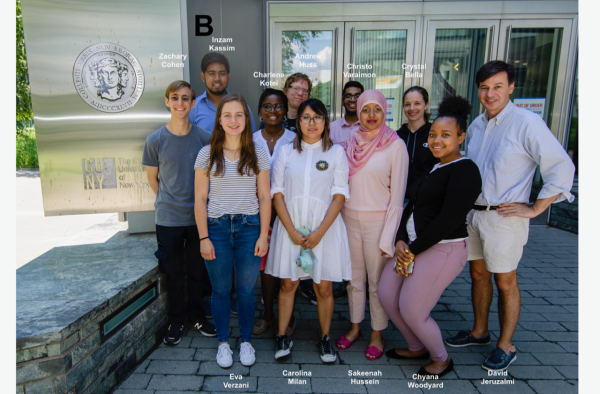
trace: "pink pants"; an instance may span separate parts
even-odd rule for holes
[[[367,293],[366,288],[367,280],[369,284],[368,294],[372,329],[379,331],[386,329],[388,325],[388,318],[380,304],[377,294],[381,275],[388,259],[382,255],[379,246],[381,236],[385,222],[377,220],[358,220],[343,214],[343,219],[346,225],[349,244],[352,270],[352,278],[347,287],[350,319],[352,323],[360,323],[364,320]]]
[[[442,339],[441,332],[436,322],[430,317],[430,313],[437,303],[443,292],[462,271],[467,261],[467,240],[456,242],[437,244],[416,256],[413,273],[406,277],[395,272],[395,259],[389,259],[381,277],[378,294],[380,302],[386,313],[402,334],[408,345],[409,350],[418,351],[426,347],[430,353],[432,361],[442,362],[446,361],[448,356]]]

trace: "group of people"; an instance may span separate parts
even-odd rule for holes
[[[429,96],[425,89],[415,86],[403,93],[403,109],[408,121],[397,132],[385,124],[386,100],[382,93],[353,81],[346,83],[341,96],[346,115],[331,123],[324,103],[310,96],[312,83],[306,75],[297,73],[287,77],[283,91],[268,88],[260,96],[258,110],[262,123],[256,132],[252,113],[243,96],[226,91],[231,72],[226,57],[212,52],[202,59],[202,77],[207,90],[199,99],[187,81],[175,81],[167,88],[165,102],[171,113],[171,121],[147,137],[143,155],[150,185],[157,195],[155,203],[159,267],[166,275],[170,309],[165,344],[174,346],[180,342],[184,325],[218,339],[216,362],[225,369],[234,363],[229,342],[231,301],[236,303],[240,333],[239,360],[247,367],[256,361],[251,335],[263,333],[276,320],[272,305],[277,297],[278,311],[275,359],[290,355],[293,343],[295,293],[300,283],[312,280],[320,328],[318,348],[322,362],[336,362],[338,352],[349,348],[360,336],[368,295],[372,329],[365,357],[373,361],[385,354],[384,334],[390,318],[409,346],[387,350],[386,357],[400,359],[430,359],[418,373],[435,379],[452,370],[453,364],[444,344],[453,347],[489,344],[488,318],[492,297],[492,275],[498,288],[501,331],[495,348],[482,365],[484,369],[501,371],[517,359],[512,337],[519,317],[520,301],[516,272],[528,235],[529,219],[541,214],[552,202],[575,199],[570,193],[574,174],[574,164],[540,117],[510,102],[515,80],[514,67],[501,61],[488,62],[477,72],[476,83],[485,112],[466,127],[472,105],[462,97],[447,97],[440,102],[434,122],[429,122]],[[430,314],[443,292],[461,272],[469,260],[475,321],[473,328],[443,340],[440,329]],[[332,283],[347,281],[350,322],[346,333],[332,342],[330,331],[334,305]],[[545,183],[535,204],[528,205],[533,176],[538,165]],[[265,308],[263,316],[255,321],[255,286],[259,270]],[[202,306],[205,288],[211,288],[210,306]],[[185,307],[184,283],[187,276],[187,303]],[[206,318],[212,315],[214,326]]]

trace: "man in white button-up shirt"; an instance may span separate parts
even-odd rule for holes
[[[466,144],[466,156],[475,162],[480,170],[483,182],[482,192],[468,216],[470,274],[472,279],[472,299],[475,322],[472,331],[464,330],[446,340],[446,344],[453,347],[489,344],[488,319],[493,294],[492,273],[495,280],[499,295],[498,308],[501,330],[497,346],[482,365],[484,369],[498,371],[505,370],[516,358],[516,349],[511,342],[518,320],[521,305],[516,270],[528,238],[529,220],[544,212],[551,203],[574,199],[570,192],[573,182],[575,168],[570,158],[539,115],[516,106],[509,100],[514,88],[515,72],[513,66],[501,61],[487,62],[477,73],[476,78],[480,101],[486,111],[473,122],[467,131]],[[538,165],[544,184],[536,202],[532,206],[528,204],[533,178]]]

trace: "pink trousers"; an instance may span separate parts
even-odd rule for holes
[[[366,298],[368,294],[372,329],[379,331],[386,329],[388,325],[388,318],[380,304],[377,294],[381,275],[388,259],[382,255],[379,246],[381,236],[385,222],[376,220],[357,220],[344,214],[343,219],[346,225],[349,244],[352,269],[352,279],[347,286],[350,319],[352,323],[361,323],[365,316]],[[367,281],[369,285],[368,293],[366,287]]]
[[[378,295],[381,305],[392,321],[402,334],[408,345],[409,350],[416,351],[427,348],[433,361],[444,362],[448,356],[442,338],[441,332],[436,322],[430,317],[430,313],[437,303],[443,292],[462,271],[467,261],[467,240],[455,242],[437,244],[416,256],[413,273],[407,277],[402,275],[398,276],[395,270],[395,259],[389,259],[380,279]]]

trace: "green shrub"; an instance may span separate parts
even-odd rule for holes
[[[26,168],[39,168],[35,130],[31,127],[23,132],[16,134],[16,165],[17,169]]]

